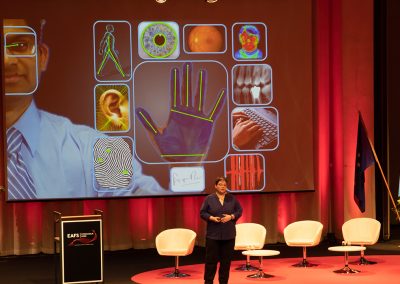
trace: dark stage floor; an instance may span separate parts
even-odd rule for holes
[[[174,266],[174,257],[158,256],[156,249],[131,250],[109,252],[104,252],[104,277],[105,283],[113,284],[132,283],[130,279],[135,274],[150,270]],[[55,283],[54,266],[55,260],[54,255],[49,255],[41,254],[39,255],[0,257],[0,284],[46,284]],[[371,255],[400,254],[400,239],[386,241],[380,241],[375,245],[367,248],[366,256]],[[282,253],[278,257],[283,258],[295,257],[300,259],[302,254],[302,248],[287,247],[286,244],[280,243],[276,244],[268,244],[264,248],[278,250]],[[332,256],[332,252],[329,252],[327,247],[340,244],[339,242],[325,240],[318,246],[308,250],[308,256]],[[180,259],[180,266],[192,264],[202,263],[204,258],[204,247],[195,247],[193,254]],[[234,260],[240,260],[244,259],[240,252],[235,252]]]

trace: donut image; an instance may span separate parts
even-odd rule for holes
[[[142,48],[145,53],[149,56],[153,58],[165,58],[169,56],[176,50],[178,43],[178,37],[175,30],[169,25],[165,23],[161,22],[154,22],[145,27],[142,32],[140,39]]]

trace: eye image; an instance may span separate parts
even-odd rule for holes
[[[205,25],[187,25],[184,27],[185,43],[185,51],[188,53],[223,53],[226,49],[225,39],[226,31],[225,26],[221,25]]]
[[[6,35],[6,54],[9,55],[26,56],[35,55],[36,51],[36,41],[35,34],[31,33],[20,33],[16,34],[10,33]]]
[[[176,59],[179,55],[179,26],[174,22],[143,22],[139,24],[138,30],[139,56],[144,59]]]

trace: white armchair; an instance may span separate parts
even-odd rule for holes
[[[317,221],[307,220],[303,220],[292,223],[286,226],[284,230],[284,238],[287,245],[293,247],[303,247],[303,260],[299,263],[292,265],[298,267],[307,267],[316,266],[316,264],[312,264],[307,261],[307,257],[306,248],[318,245],[320,242],[323,227],[322,223]]]
[[[155,241],[157,250],[160,255],[169,256],[175,256],[175,268],[173,273],[163,275],[170,278],[179,278],[183,277],[190,276],[189,274],[181,273],[179,271],[179,256],[185,256],[191,254],[193,251],[194,246],[196,237],[196,233],[190,229],[178,228],[168,229],[161,232],[157,235]]]
[[[236,234],[234,250],[240,250],[261,249],[264,247],[266,235],[266,228],[262,225],[255,223],[241,223],[236,225]],[[259,269],[251,265],[250,264],[250,257],[248,254],[246,257],[246,264],[240,266],[235,270],[250,271]]]
[[[381,223],[375,219],[371,218],[354,218],[345,222],[342,226],[342,232],[345,243],[351,245],[361,245],[359,246],[374,245],[378,241],[380,233]],[[363,265],[376,264],[376,262],[366,260],[364,254],[364,250],[362,250],[360,259],[358,262],[359,265]]]

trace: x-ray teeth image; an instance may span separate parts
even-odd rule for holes
[[[272,70],[270,66],[265,64],[258,64],[256,65],[238,65],[233,68],[233,84],[234,102],[239,105],[267,105],[271,103],[273,98],[272,91]]]

